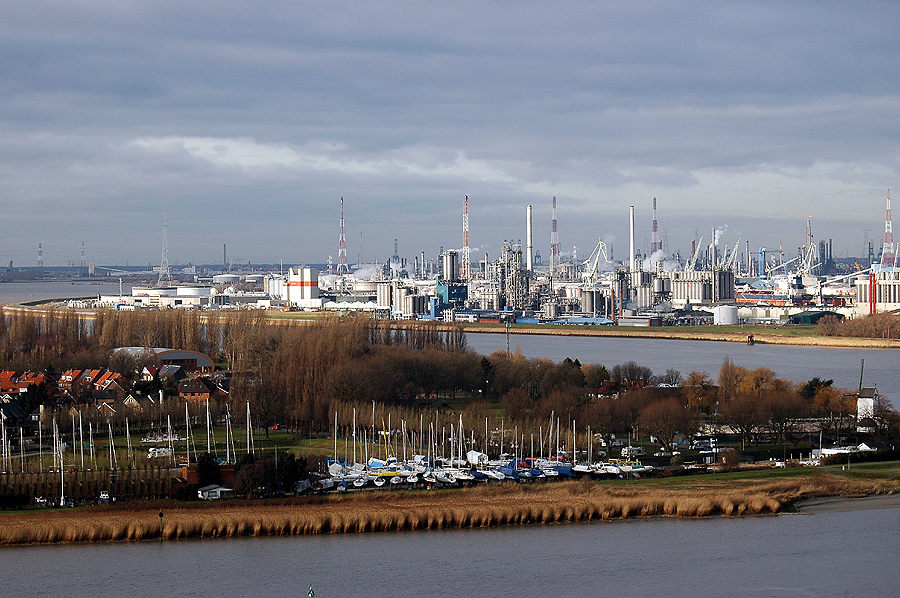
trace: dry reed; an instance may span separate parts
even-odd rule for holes
[[[288,504],[222,503],[214,507],[167,509],[161,529],[157,508],[113,510],[103,507],[74,511],[31,511],[4,516],[0,536],[0,545],[147,540],[163,539],[344,533],[455,528],[491,527],[521,524],[545,524],[640,517],[704,517],[719,515],[728,517],[779,512],[783,505],[807,496],[900,492],[900,482],[893,480],[855,480],[850,478],[825,475],[753,482],[730,482],[727,488],[708,487],[683,490],[647,489],[639,485],[609,486],[580,482],[562,483],[526,489],[512,484],[473,488],[451,493],[427,492],[360,494]]]

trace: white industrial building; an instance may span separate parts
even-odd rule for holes
[[[113,307],[165,309],[174,308],[206,308],[221,301],[216,298],[216,290],[211,287],[189,286],[151,287],[134,286],[130,295],[119,295],[101,296],[99,300],[100,304]]]
[[[271,276],[264,279],[264,291],[272,298],[285,300],[289,305],[303,309],[322,309],[323,302],[319,294],[319,269],[306,267],[293,267],[289,269],[287,277],[279,276]]]
[[[893,312],[900,309],[900,271],[893,268],[886,268],[880,271],[873,271],[868,276],[862,275],[856,279],[856,294],[855,313],[859,316],[875,313]]]

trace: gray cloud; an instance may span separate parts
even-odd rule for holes
[[[575,3],[551,7],[543,3],[470,2],[438,7],[419,3],[364,4],[275,1],[259,7],[229,0],[207,7],[167,1],[144,6],[102,1],[72,3],[10,1],[0,7],[0,194],[11,213],[42,216],[24,219],[0,241],[0,255],[33,262],[38,241],[77,254],[86,238],[97,261],[158,262],[163,211],[169,215],[169,245],[173,260],[218,262],[223,242],[253,261],[323,261],[337,252],[337,197],[345,196],[349,253],[386,258],[396,237],[409,253],[460,246],[462,195],[470,194],[472,242],[496,256],[501,240],[523,238],[525,204],[534,204],[538,245],[549,245],[550,195],[558,195],[561,244],[588,252],[600,235],[626,239],[629,204],[649,229],[650,198],[659,197],[660,226],[668,228],[670,244],[687,251],[694,233],[727,223],[755,245],[802,244],[806,217],[812,215],[817,238],[834,237],[837,247],[862,248],[862,229],[882,229],[885,190],[898,180],[900,79],[892,75],[900,49],[888,24],[899,20],[896,3]]]

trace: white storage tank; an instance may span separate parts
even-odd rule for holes
[[[733,325],[737,324],[738,318],[738,306],[717,306],[714,310],[714,325]]]

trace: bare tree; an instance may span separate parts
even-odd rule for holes
[[[741,393],[719,406],[719,418],[740,436],[742,450],[746,448],[746,443],[767,421],[761,402],[755,395]]]
[[[689,437],[695,432],[697,417],[693,410],[683,405],[675,398],[656,401],[645,407],[640,416],[641,425],[644,430],[657,437],[665,450],[671,450],[674,446],[674,442],[677,436],[682,435]]]

